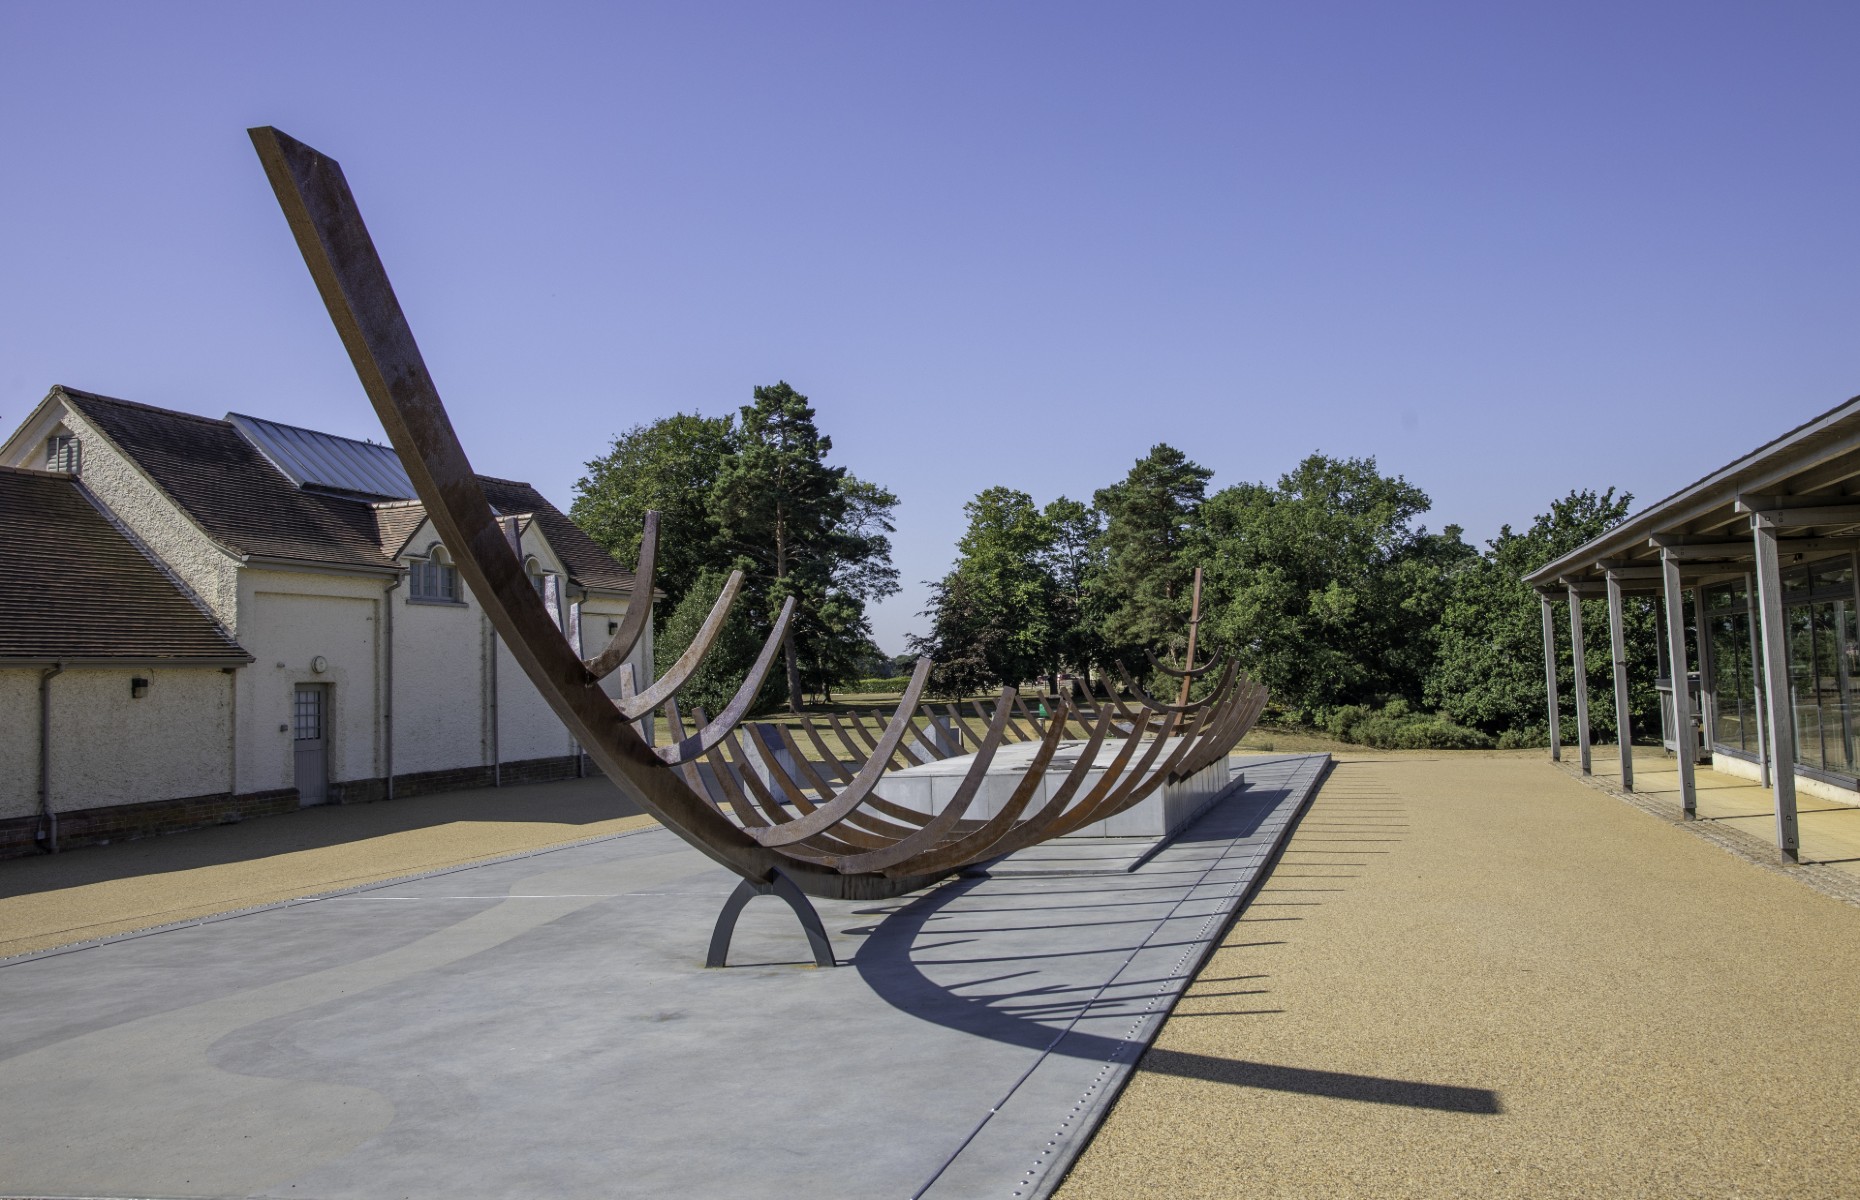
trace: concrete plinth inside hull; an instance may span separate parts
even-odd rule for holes
[[[1166,782],[1137,805],[1113,817],[1088,825],[1068,837],[1162,837],[1171,834],[1198,814],[1231,782],[1228,761],[1224,758],[1188,777]],[[963,755],[891,772],[880,786],[887,801],[927,813],[939,811],[952,800],[974,760],[974,755]],[[985,819],[997,813],[1017,788],[1038,748],[1037,742],[1023,742],[1000,747],[990,765],[983,783],[964,815],[966,819]],[[1038,812],[1051,792],[1061,786],[1087,747],[1085,741],[1063,742],[1029,801],[1026,812]],[[1115,747],[1102,748],[1073,802],[1096,787],[1115,754]],[[1180,739],[1171,739],[1156,761],[1166,761]],[[1134,757],[1140,760],[1148,746],[1139,749]]]

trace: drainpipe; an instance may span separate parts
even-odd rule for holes
[[[493,787],[501,787],[501,757],[499,740],[498,683],[498,636],[494,628],[490,628],[486,617],[486,624],[489,631],[489,651],[488,674],[489,692],[488,707],[490,742],[493,776]]]
[[[229,680],[228,757],[228,796],[233,802],[237,800],[239,727],[238,722],[238,678],[236,668],[221,668]]]
[[[404,576],[398,575],[386,586],[384,594],[382,629],[384,670],[383,695],[381,704],[385,769],[385,798],[391,801],[394,797],[394,742],[393,731],[394,667],[394,593],[402,584]]]
[[[64,671],[62,664],[56,664],[42,672],[39,689],[40,711],[39,784],[42,819],[47,837],[47,848],[50,853],[58,853],[58,839],[57,820],[51,797],[50,723],[51,717],[50,685],[52,679]]]

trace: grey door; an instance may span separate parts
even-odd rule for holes
[[[295,687],[293,713],[294,751],[294,781],[299,794],[300,806],[320,805],[327,801],[328,762],[329,686],[324,684],[300,684]]]

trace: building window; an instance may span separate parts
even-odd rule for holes
[[[1843,555],[1813,564],[1784,568],[1782,575],[1789,687],[1796,739],[1792,757],[1799,768],[1845,779],[1860,777],[1860,614],[1857,610],[1853,560]],[[1715,745],[1753,757],[1758,749],[1764,700],[1760,618],[1746,582],[1731,582],[1704,589],[1712,667],[1711,699],[1715,721]]]
[[[547,576],[538,560],[533,555],[525,561],[525,571],[531,585],[539,596],[546,596],[546,582]]]
[[[316,687],[298,687],[294,695],[294,739],[300,741],[313,741],[323,738],[322,692]]]
[[[443,546],[435,543],[424,560],[416,559],[410,561],[409,598],[418,601],[453,603],[461,603],[458,574]]]
[[[74,474],[78,473],[79,465],[79,449],[77,436],[64,432],[48,438],[46,446],[46,470]]]

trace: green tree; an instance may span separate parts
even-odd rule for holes
[[[1199,513],[1211,473],[1167,444],[1159,444],[1135,464],[1124,480],[1094,493],[1095,506],[1106,516],[1105,530],[1097,542],[1102,560],[1090,578],[1091,605],[1097,612],[1097,633],[1112,652],[1171,647],[1186,637],[1190,581],[1201,550]]]
[[[607,454],[586,464],[588,474],[578,481],[571,516],[598,544],[624,562],[636,562],[645,513],[654,509],[661,514],[655,584],[663,594],[656,615],[663,624],[707,567],[715,566],[716,529],[709,510],[709,495],[726,460],[732,455],[732,419],[680,413],[632,428],[615,438]]]
[[[1555,502],[1522,533],[1506,524],[1480,557],[1465,564],[1451,577],[1437,628],[1438,654],[1427,684],[1426,699],[1460,723],[1494,734],[1511,733],[1521,741],[1540,742],[1547,736],[1545,705],[1541,603],[1522,576],[1612,528],[1627,516],[1633,496],[1580,489]],[[1631,719],[1643,730],[1658,728],[1658,696],[1651,682],[1656,672],[1657,638],[1653,599],[1643,595],[1624,597],[1624,631],[1629,663]],[[1587,674],[1593,682],[1612,680],[1612,652],[1604,600],[1588,600],[1582,604]],[[1559,691],[1564,729],[1574,730],[1574,672],[1569,651],[1568,608],[1559,598],[1552,609],[1558,646]],[[1590,703],[1591,730],[1614,738],[1617,726],[1611,702]]]
[[[1335,705],[1380,703],[1394,697],[1418,703],[1434,657],[1434,628],[1449,574],[1475,554],[1452,525],[1436,536],[1414,522],[1431,506],[1426,494],[1400,477],[1382,476],[1373,459],[1334,459],[1314,453],[1272,487],[1247,483],[1222,490],[1202,507],[1208,568],[1203,627],[1210,643],[1236,655],[1250,676],[1269,685],[1278,704],[1310,722]]]
[[[1047,505],[1042,512],[1052,537],[1042,559],[1053,584],[1053,620],[1058,630],[1053,663],[1049,665],[1082,674],[1106,660],[1103,640],[1098,631],[1104,615],[1096,606],[1092,582],[1103,570],[1104,515],[1097,509],[1062,496]]]
[[[732,699],[753,665],[766,636],[766,626],[759,629],[752,613],[740,601],[732,610],[709,653],[678,694],[678,701],[687,719],[700,707],[713,717]],[[707,567],[701,571],[657,631],[654,646],[654,676],[662,676],[691,643],[722,590],[728,572]],[[760,712],[781,701],[787,693],[780,673],[771,671],[751,710]]]
[[[1063,627],[1054,608],[1058,589],[1047,565],[1054,546],[1054,528],[1027,493],[1004,487],[987,488],[964,506],[970,522],[958,545],[959,557],[949,576],[932,585],[931,634],[912,643],[939,663],[934,683],[943,694],[963,694],[993,683],[1017,684],[1048,672],[1057,658]]]
[[[897,589],[889,558],[890,513],[898,501],[889,491],[849,476],[844,468],[826,465],[832,440],[819,432],[809,401],[785,382],[754,389],[753,402],[741,409],[732,455],[725,459],[709,492],[708,512],[718,531],[714,544],[722,556],[742,567],[770,622],[786,597],[797,600],[796,618],[783,645],[789,706],[798,712],[808,674],[818,683],[850,677],[851,665],[871,637],[863,603]]]

